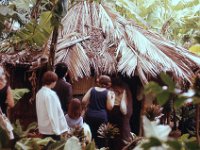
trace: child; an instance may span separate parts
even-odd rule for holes
[[[83,119],[81,115],[82,109],[80,100],[76,98],[75,98],[71,100],[68,107],[68,114],[65,115],[67,122],[70,128],[81,127],[83,126]]]
[[[71,129],[78,127],[83,128],[85,137],[87,142],[91,142],[92,137],[90,128],[88,124],[87,123],[83,123],[83,117],[81,116],[82,110],[82,108],[80,100],[76,98],[75,98],[71,100],[68,106],[68,114],[65,115],[68,125]]]

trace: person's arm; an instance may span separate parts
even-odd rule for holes
[[[92,88],[90,88],[86,93],[82,99],[82,107],[84,110],[87,105],[89,101],[90,97],[90,95]]]
[[[115,95],[113,91],[108,91],[107,97],[107,101],[106,106],[108,110],[112,110],[112,109],[114,105],[115,97]]]
[[[127,114],[127,95],[125,90],[124,89],[122,99],[120,103],[120,110],[124,116],[125,115]]]
[[[13,97],[10,86],[9,86],[7,90],[7,98],[6,103],[7,103],[9,108],[13,108],[14,106],[14,101]]]

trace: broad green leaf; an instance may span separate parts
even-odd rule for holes
[[[180,142],[175,140],[170,140],[165,143],[170,146],[170,150],[181,150],[182,146]]]
[[[178,96],[174,101],[174,107],[177,108],[178,108],[183,105],[187,98],[183,96]]]
[[[161,73],[160,76],[163,82],[167,85],[169,90],[172,92],[173,92],[175,87],[175,83],[170,76],[164,73]]]
[[[168,91],[164,91],[162,92],[156,95],[158,96],[156,97],[158,102],[160,105],[164,105],[169,99],[170,97],[170,93]]]
[[[158,94],[161,92],[162,92],[162,88],[158,83],[154,82],[149,82],[146,86],[145,84],[145,88],[143,89],[145,89],[145,93],[148,94],[153,93],[151,92]]]
[[[189,51],[198,55],[200,55],[200,44],[198,44],[191,46],[189,49]]]
[[[52,19],[52,12],[51,11],[47,11],[42,13],[41,13],[40,17],[39,26],[44,29],[45,29],[46,32],[50,34],[52,30],[51,17]]]
[[[188,140],[190,135],[188,134],[183,134],[180,138],[181,141],[187,141]]]

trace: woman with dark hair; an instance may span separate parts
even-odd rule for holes
[[[127,86],[123,80],[119,78],[113,78],[112,81],[112,90],[115,94],[115,100],[113,109],[108,113],[109,122],[119,128],[119,136],[114,139],[110,141],[109,145],[110,149],[117,150],[121,150],[126,144],[123,142],[126,141],[128,142],[131,138],[132,137],[130,133],[131,131],[130,125],[129,121],[132,114],[132,96],[130,91],[128,85]]]
[[[97,80],[97,84],[98,86],[90,88],[85,95],[82,100],[82,102],[83,106],[87,106],[86,112],[85,115],[85,122],[90,126],[92,134],[92,138],[93,137],[98,148],[104,147],[105,145],[104,140],[98,137],[97,132],[98,129],[101,124],[109,122],[108,121],[107,110],[111,110],[113,108],[114,104],[114,96],[112,92],[107,89],[110,88],[111,84],[111,80],[109,76],[105,75],[101,75]]]
[[[48,71],[44,73],[42,80],[42,88],[37,92],[36,97],[36,108],[38,123],[39,132],[44,136],[42,137],[50,137],[54,139],[55,140],[60,140],[60,135],[65,132],[69,130],[64,114],[62,110],[60,102],[58,97],[54,91],[52,90],[51,90],[55,85],[58,78],[56,74],[55,73],[51,71]]]

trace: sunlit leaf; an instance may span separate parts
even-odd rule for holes
[[[191,46],[189,49],[189,51],[194,53],[198,55],[200,55],[200,44],[198,44]]]

